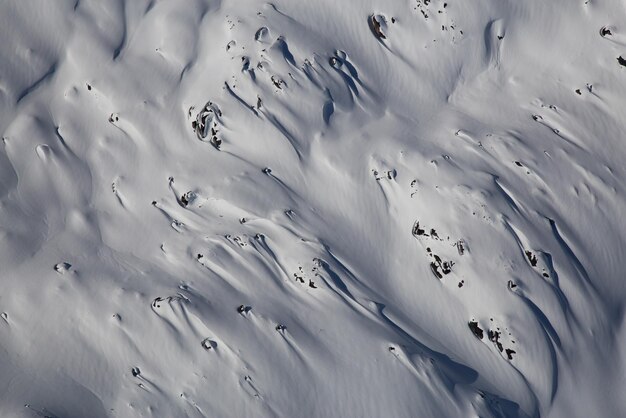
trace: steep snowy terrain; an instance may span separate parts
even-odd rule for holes
[[[626,417],[626,260],[626,2],[619,0],[278,0],[271,4],[255,0],[2,0],[0,10],[0,417]]]

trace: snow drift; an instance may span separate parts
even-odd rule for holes
[[[0,129],[2,133],[0,163],[0,415],[24,417],[216,417],[220,416],[335,417],[581,417],[626,415],[626,331],[624,324],[626,105],[626,3],[616,0],[438,0],[286,1],[220,0],[54,1],[4,1],[0,6]]]

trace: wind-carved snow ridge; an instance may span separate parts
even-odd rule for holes
[[[625,195],[626,43],[623,4],[617,1],[387,0],[377,2],[212,0],[64,1],[51,4],[29,0],[1,4],[3,42],[0,46],[0,263],[0,416],[40,417],[239,416],[286,417],[518,417],[625,416],[624,257],[626,253]]]

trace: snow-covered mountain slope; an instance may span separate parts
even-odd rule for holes
[[[252,0],[4,1],[0,3],[0,199],[0,417],[626,417],[626,331],[624,323],[626,236],[626,25],[626,2],[619,0],[276,0],[273,4]]]

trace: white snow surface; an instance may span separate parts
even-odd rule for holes
[[[617,0],[277,0],[273,3],[253,0],[3,0],[0,7],[0,417],[626,417],[626,260],[626,60],[626,1]]]

